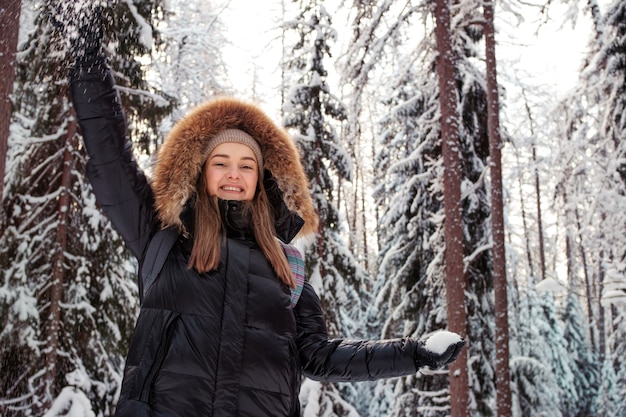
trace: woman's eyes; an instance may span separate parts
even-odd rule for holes
[[[245,170],[254,170],[255,168],[254,166],[246,164],[244,164],[240,166],[240,169]],[[216,161],[213,164],[213,166],[220,167],[227,167],[228,165],[226,162]]]

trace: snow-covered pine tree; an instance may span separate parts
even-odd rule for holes
[[[307,268],[310,272],[309,279],[321,292],[322,304],[326,311],[330,334],[342,335],[344,330],[350,330],[349,322],[343,322],[335,307],[343,306],[358,309],[361,304],[358,298],[359,271],[341,236],[342,228],[341,220],[334,202],[334,176],[344,179],[351,179],[352,162],[340,144],[337,127],[345,118],[345,107],[331,92],[326,80],[327,73],[323,62],[326,55],[330,54],[330,43],[336,35],[331,26],[331,19],[324,7],[314,1],[302,8],[301,14],[295,19],[284,24],[298,32],[299,40],[293,47],[291,56],[287,56],[285,63],[287,70],[299,75],[295,84],[290,87],[285,101],[284,114],[284,126],[296,130],[295,138],[303,156],[305,169],[311,181],[312,194],[320,217],[319,233],[311,248],[307,249]]]
[[[612,361],[608,359],[603,362],[601,375],[602,375],[601,383],[598,389],[598,394],[595,400],[595,404],[594,408],[598,416],[609,417],[617,417],[621,415],[626,411],[626,407],[624,405],[624,393],[621,387],[617,385],[617,378],[614,370]],[[621,408],[621,413],[617,410]]]
[[[392,89],[388,95],[388,114],[383,120],[377,167],[377,194],[381,212],[381,251],[379,260],[380,308],[387,320],[384,329],[384,337],[402,334],[418,336],[446,326],[443,272],[443,228],[441,197],[443,191],[437,79],[434,75],[436,66],[432,27],[425,26],[426,34],[417,46],[411,42],[415,37],[410,35],[415,28],[409,24],[404,30],[404,37],[397,37],[411,54],[404,54],[393,79],[386,82]],[[468,288],[467,312],[468,320],[471,396],[478,412],[486,416],[491,415],[495,390],[492,379],[493,327],[489,324],[493,315],[491,267],[489,250],[489,205],[487,188],[484,181],[488,149],[486,100],[483,68],[474,66],[474,59],[483,55],[477,46],[482,36],[482,29],[470,22],[477,20],[478,5],[456,8],[452,33],[456,57],[460,126],[464,247]],[[448,403],[446,379],[420,375],[416,378],[407,378],[395,388],[394,404],[388,415],[396,416],[413,415],[436,416],[445,415]]]
[[[487,127],[487,112],[485,68],[482,64],[484,57],[482,44],[484,35],[482,25],[473,23],[482,19],[482,8],[480,2],[463,2],[454,18],[453,36],[457,52],[458,90],[461,125],[460,139],[461,145],[461,167],[462,175],[461,194],[463,209],[465,266],[467,285],[467,301],[468,339],[472,341],[468,347],[468,358],[471,402],[476,404],[476,412],[485,417],[492,416],[494,411],[491,405],[495,395],[494,379],[493,381],[495,341],[493,322],[494,313],[493,284],[490,246],[491,242],[491,229],[489,189],[485,181],[488,175],[489,141]]]
[[[338,7],[336,20],[343,16],[351,31],[351,38],[343,42],[346,48],[338,55],[337,66],[342,95],[347,107],[347,118],[343,126],[342,140],[354,162],[353,171],[353,179],[348,187],[340,185],[342,211],[344,211],[350,227],[350,248],[357,258],[362,268],[366,269],[371,277],[377,274],[376,258],[378,250],[378,241],[376,229],[377,215],[373,202],[371,186],[373,182],[374,143],[373,139],[378,116],[374,110],[379,104],[379,98],[369,101],[373,91],[379,91],[377,80],[371,79],[381,62],[377,53],[372,53],[385,45],[384,39],[379,39],[373,35],[385,26],[379,18],[393,4],[393,0],[387,0],[380,2],[353,1],[351,7]]]
[[[105,2],[109,4],[108,11],[109,34],[112,38],[107,56],[110,60],[110,66],[115,70],[117,87],[126,113],[127,122],[136,151],[149,156],[156,150],[162,120],[172,112],[176,102],[156,85],[148,81],[146,76],[153,51],[163,49],[164,41],[158,29],[165,15],[165,0],[127,0],[118,2]]]
[[[612,327],[611,334],[608,345],[612,354],[606,359],[610,361],[613,369],[608,372],[615,372],[615,391],[614,395],[617,400],[614,407],[616,411],[616,415],[626,415],[626,364],[624,364],[623,358],[626,353],[626,313],[623,304],[620,305],[613,305],[611,309],[612,315]]]
[[[577,295],[569,289],[563,316],[564,328],[563,336],[565,340],[569,357],[573,363],[574,381],[576,396],[571,402],[567,403],[563,415],[573,417],[593,415],[598,415],[594,407],[598,388],[600,384],[600,367],[595,353],[592,349],[589,334],[589,328],[586,324],[586,318],[581,308]]]
[[[546,320],[546,316],[542,314],[541,301],[532,285],[520,294],[518,308],[515,312],[514,316],[516,320],[516,339],[511,341],[514,348],[511,352],[511,375],[512,405],[513,415],[518,416],[550,415],[552,417],[562,417],[561,410],[555,406],[559,401],[559,388],[554,378],[551,366],[546,360],[546,352],[547,348],[544,336],[550,330]]]
[[[386,102],[390,112],[381,120],[381,133],[376,162],[377,174],[375,194],[382,214],[379,224],[381,242],[376,305],[382,319],[382,338],[407,335],[419,337],[441,326],[441,318],[445,316],[445,300],[440,297],[444,290],[443,273],[443,206],[440,196],[441,153],[436,103],[437,78],[426,74],[434,74],[434,61],[427,62],[408,60],[408,66],[396,72],[405,76],[393,80],[392,89]],[[383,393],[389,390],[394,391],[394,403],[387,405],[388,409],[380,409],[381,402],[373,401],[371,415],[408,416],[417,413],[425,416],[436,415],[447,401],[446,396],[447,379],[445,375],[437,376],[420,374],[395,381],[384,381],[379,384],[389,388],[379,390]],[[423,74],[414,68],[424,68]],[[427,49],[429,45],[425,43],[420,46]]]
[[[563,416],[569,416],[569,405],[579,401],[578,394],[576,389],[574,364],[569,356],[568,343],[564,336],[564,323],[558,313],[554,293],[550,291],[544,291],[540,296],[540,315],[543,316],[534,323],[539,328],[539,342],[542,351],[534,351],[538,354],[537,359],[550,366],[552,375],[558,388],[558,402],[554,405],[558,406],[559,413]]]
[[[297,17],[284,23],[287,42],[295,39],[284,59],[284,71],[295,84],[287,85],[289,89],[284,102],[284,125],[294,130],[296,142],[303,156],[303,164],[311,183],[314,202],[320,218],[319,233],[305,252],[308,280],[319,293],[330,337],[346,337],[359,335],[355,320],[361,313],[365,291],[360,290],[363,274],[341,236],[343,231],[340,217],[334,198],[334,179],[350,180],[352,172],[352,162],[340,143],[337,128],[346,117],[345,107],[332,92],[328,84],[324,60],[330,56],[330,44],[337,38],[330,15],[319,1],[314,0],[300,3],[300,11]],[[328,409],[335,401],[319,401],[316,411],[309,415],[330,416],[348,415],[355,411],[342,408]],[[320,398],[327,396],[336,397],[336,387],[323,383]]]
[[[623,336],[626,332],[624,325],[626,293],[626,236],[624,229],[626,214],[622,208],[626,203],[626,43],[626,0],[613,0],[602,16],[598,6],[591,9],[594,25],[589,54],[584,63],[577,88],[564,102],[560,111],[564,116],[564,127],[559,133],[560,151],[554,165],[560,167],[559,195],[566,202],[569,216],[560,220],[566,228],[577,227],[576,240],[578,250],[572,260],[579,276],[589,277],[586,282],[581,282],[578,288],[585,288],[588,297],[598,301],[587,308],[594,346],[603,368],[602,382],[612,377],[604,372],[616,375],[618,387],[623,387],[626,380],[626,367],[621,359],[626,349]],[[625,406],[623,401],[616,409],[624,413]],[[607,368],[606,359],[613,363],[613,369]]]
[[[174,122],[191,109],[214,96],[228,93],[230,89],[226,71],[226,66],[222,54],[223,48],[229,44],[224,35],[224,28],[219,12],[214,3],[203,0],[169,0],[164,6],[164,17],[158,26],[161,41],[153,52],[153,69],[157,73],[160,89],[175,101],[176,107],[170,116],[161,126],[162,131],[168,133]]]
[[[7,218],[0,228],[0,316],[2,331],[0,335],[0,414],[6,417],[40,415],[50,408],[55,398],[84,398],[77,395],[68,397],[61,394],[65,385],[85,393],[95,414],[105,416],[112,415],[121,380],[124,355],[135,318],[138,298],[134,270],[122,243],[98,208],[89,185],[84,177],[85,154],[69,102],[66,75],[71,61],[67,48],[67,34],[62,28],[74,15],[59,16],[55,10],[47,8],[58,3],[34,1],[36,15],[18,55],[17,92],[14,111],[16,122],[12,127],[8,164],[6,197],[4,201]],[[159,7],[158,1],[137,0],[117,3],[104,10],[106,16],[114,16],[106,23],[105,43],[117,74],[124,106],[144,149],[151,149],[158,118],[169,110],[162,99],[156,103],[144,80],[145,69],[135,58],[150,52],[154,21]],[[70,2],[72,11],[89,13],[88,3],[81,9],[72,9],[77,4]]]
[[[612,319],[611,333],[608,339],[607,347],[610,353],[606,358],[604,363],[602,376],[603,380],[602,399],[606,399],[607,403],[599,403],[599,409],[608,410],[610,415],[622,416],[626,411],[626,366],[622,359],[626,353],[626,315],[621,301],[619,304],[605,301],[606,305],[610,306],[610,310]]]
[[[601,155],[605,157],[604,193],[597,195],[601,201],[603,237],[604,246],[599,254],[607,273],[601,276],[601,306],[610,309],[610,324],[607,329],[610,336],[606,353],[608,362],[614,369],[608,369],[608,363],[603,369],[602,381],[605,379],[605,369],[608,374],[615,373],[616,398],[618,402],[614,405],[615,415],[626,415],[626,365],[623,360],[626,349],[626,260],[626,237],[623,232],[623,228],[626,223],[626,213],[621,209],[626,203],[626,116],[626,0],[614,0],[609,6],[604,17],[599,39],[600,48],[590,60],[589,70],[584,73],[593,94],[592,109],[598,112],[600,138],[609,141]]]
[[[555,359],[561,362],[569,362],[568,366],[572,371],[571,381],[564,382],[568,388],[565,393],[567,399],[561,402],[561,411],[564,416],[584,415],[593,402],[597,387],[597,374],[600,370],[601,361],[584,357],[589,356],[595,357],[593,338],[597,336],[595,326],[590,326],[590,322],[596,321],[594,309],[588,304],[587,314],[582,313],[575,294],[585,294],[588,298],[593,294],[592,284],[588,278],[590,274],[593,280],[597,282],[599,269],[591,268],[596,262],[592,258],[597,255],[592,253],[597,249],[589,238],[594,237],[589,220],[593,220],[593,215],[588,210],[595,211],[595,207],[589,207],[585,202],[585,187],[597,185],[598,178],[592,174],[582,181],[588,183],[584,188],[579,177],[583,171],[596,171],[583,160],[587,159],[581,149],[587,147],[585,137],[578,132],[566,139],[567,133],[563,132],[564,143],[556,154],[554,166],[558,166],[557,172],[556,203],[561,210],[558,221],[563,227],[564,236],[561,243],[564,249],[563,255],[567,273],[568,291],[563,320],[565,329],[571,333],[568,338],[565,333],[566,343],[580,345],[574,350],[568,349],[569,355]],[[556,364],[552,363],[553,368],[558,372],[559,368],[554,368]],[[571,162],[580,160],[579,164]],[[579,363],[587,360],[589,363]],[[557,378],[557,384],[562,381]]]
[[[623,360],[626,349],[626,237],[623,227],[626,222],[626,215],[622,209],[626,203],[626,13],[626,0],[616,0],[611,3],[606,12],[600,38],[600,50],[592,59],[587,79],[593,82],[592,74],[595,64],[600,74],[596,80],[599,84],[589,83],[599,93],[604,92],[605,100],[592,102],[601,114],[599,130],[602,137],[610,141],[605,153],[606,163],[605,185],[607,194],[602,193],[598,199],[609,199],[603,202],[602,216],[605,241],[600,258],[606,266],[606,274],[602,278],[602,311],[611,310],[609,326],[610,341],[607,354],[612,365],[616,376],[616,397],[619,402],[615,405],[616,415],[626,414],[626,365]],[[594,96],[599,98],[604,96],[599,94]]]

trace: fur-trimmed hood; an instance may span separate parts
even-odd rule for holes
[[[183,226],[180,216],[186,202],[195,194],[197,179],[208,156],[206,147],[209,139],[219,132],[226,129],[239,129],[248,133],[258,141],[263,154],[264,168],[270,170],[283,193],[286,206],[304,219],[305,223],[298,236],[305,236],[317,232],[318,218],[314,208],[309,188],[309,183],[301,163],[299,153],[292,140],[284,129],[280,128],[256,105],[232,98],[218,98],[197,107],[175,125],[158,151],[151,185],[155,196],[155,207],[163,227],[176,226],[183,230]]]

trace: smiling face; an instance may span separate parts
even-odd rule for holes
[[[255,194],[258,180],[258,165],[253,151],[247,146],[240,143],[232,142],[227,142],[219,145],[213,150],[209,156],[205,165],[205,177],[209,195],[217,197],[224,200],[242,200],[247,201],[252,200]]]

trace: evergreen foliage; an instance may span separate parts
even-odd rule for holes
[[[230,45],[216,3],[199,0],[147,0],[60,2],[25,0],[18,60],[0,234],[0,414],[5,417],[39,415],[57,417],[82,408],[85,415],[112,416],[137,307],[135,267],[118,236],[100,212],[83,174],[86,157],[67,96],[68,38],[62,36],[50,5],[103,4],[105,19],[104,49],[113,68],[139,161],[146,160],[180,115],[209,97],[232,91],[220,51]],[[420,337],[445,326],[443,175],[432,1],[343,2],[336,11],[315,0],[289,2],[299,13],[284,23],[283,101],[284,123],[294,132],[322,222],[319,235],[306,249],[308,278],[320,294],[332,337]],[[529,85],[519,80],[518,63],[499,62],[503,122],[507,249],[513,416],[626,416],[626,235],[624,231],[626,198],[626,0],[613,0],[607,5],[591,2],[580,12],[576,1],[567,5],[563,21],[579,21],[589,12],[594,30],[575,90],[556,105],[548,85]],[[463,217],[472,416],[494,416],[494,336],[490,244],[487,119],[480,2],[457,2],[452,9],[461,144]],[[413,376],[374,383],[335,385],[305,380],[301,394],[304,416],[444,416],[449,414],[448,374],[423,370]],[[532,6],[504,1],[496,13],[497,39],[511,30],[513,40]],[[375,207],[357,207],[350,194],[375,198]],[[538,13],[541,21],[551,21],[552,2]],[[349,252],[346,237],[358,241],[356,257]],[[362,209],[374,222],[355,219]],[[568,283],[554,286],[566,269]],[[346,229],[340,206],[351,218]],[[255,87],[244,97],[257,100]],[[362,250],[366,237],[377,242]],[[372,235],[356,237],[358,227]],[[270,94],[263,101],[279,100]]]
[[[196,106],[215,96],[231,92],[230,81],[227,76],[222,50],[230,44],[224,35],[225,29],[219,15],[220,10],[213,2],[198,0],[170,0],[162,12],[163,17],[158,23],[160,41],[152,50],[154,69],[158,74],[157,84],[159,89],[168,99],[176,104],[171,114],[161,123],[160,130],[167,134],[175,122]]]
[[[387,319],[383,328],[383,336],[402,335],[421,336],[446,325],[443,271],[443,208],[442,203],[443,177],[439,122],[438,84],[435,75],[436,58],[432,37],[426,37],[412,50],[412,55],[403,56],[388,84],[392,89],[385,104],[387,114],[382,118],[380,143],[376,164],[378,171],[376,195],[381,214],[380,229],[381,244],[378,277],[380,288],[377,292],[381,311]],[[482,415],[489,415],[495,391],[492,378],[493,326],[489,324],[489,317],[493,317],[492,282],[490,271],[489,242],[489,206],[485,174],[488,146],[484,77],[473,61],[479,55],[476,43],[483,34],[477,26],[470,24],[476,12],[469,7],[459,8],[454,19],[462,29],[454,30],[457,61],[457,91],[461,124],[460,135],[461,144],[464,247],[466,259],[467,298],[469,350],[475,408]],[[407,377],[407,384],[417,384],[417,390],[406,389],[406,394],[396,397],[396,409],[401,410],[400,402],[411,404],[424,415],[438,416],[445,412],[447,379],[445,374],[438,378],[429,375],[414,382]]]
[[[511,374],[513,398],[513,409],[514,415],[553,415],[557,417],[562,416],[560,408],[554,406],[559,402],[559,389],[545,352],[547,348],[544,336],[547,325],[545,316],[541,314],[540,299],[532,287],[520,297],[519,307],[514,316],[518,318],[516,339],[510,342],[520,350],[512,352],[511,369]]]
[[[586,396],[567,415],[576,415],[594,407],[594,400],[599,413],[603,408],[608,415],[624,412],[624,401],[614,402],[615,390],[623,385],[624,367],[621,360],[614,361],[611,368],[604,356],[616,358],[625,352],[623,340],[624,328],[624,297],[626,286],[624,275],[626,271],[626,236],[624,229],[626,218],[621,208],[626,202],[626,165],[625,160],[626,116],[626,1],[615,0],[608,7],[604,15],[594,9],[595,25],[589,54],[584,63],[579,83],[576,89],[559,110],[565,121],[558,135],[562,143],[556,164],[561,167],[557,194],[563,201],[566,215],[561,220],[570,234],[576,236],[575,245],[568,260],[568,265],[576,278],[572,284],[574,292],[585,288],[588,299],[588,317],[579,319],[589,323],[592,330],[590,344],[593,363],[583,367],[584,376],[580,378],[580,384],[584,383],[591,368],[602,374],[590,381],[588,387],[577,385],[579,395]],[[579,351],[569,353],[577,367],[583,359]],[[596,323],[600,324],[599,331],[595,332]],[[595,399],[596,394],[604,400]]]
[[[294,30],[297,36],[291,53],[285,57],[285,67],[297,75],[294,85],[290,86],[284,105],[284,125],[295,130],[295,139],[303,157],[304,168],[311,182],[311,189],[320,220],[319,232],[316,240],[306,252],[306,261],[309,279],[319,292],[331,335],[343,335],[350,326],[348,321],[334,310],[339,307],[361,303],[357,294],[359,277],[355,261],[347,251],[340,234],[342,226],[334,198],[334,176],[343,179],[349,179],[351,175],[351,161],[340,144],[337,127],[346,117],[344,105],[332,94],[326,81],[327,72],[324,66],[324,59],[330,55],[330,43],[335,35],[331,25],[331,18],[323,6],[314,1],[304,7],[296,18],[286,23],[286,28]]]
[[[608,417],[616,417],[620,415],[618,410],[621,406],[621,411],[624,411],[623,402],[624,404],[623,395],[619,395],[620,388],[616,382],[616,377],[612,362],[611,360],[605,360],[602,367],[602,379],[597,397],[594,399],[597,415]]]
[[[9,164],[11,171],[3,204],[7,214],[0,229],[0,269],[3,273],[0,289],[0,308],[3,331],[0,335],[0,393],[0,413],[4,416],[43,415],[66,385],[85,394],[97,415],[112,415],[119,390],[124,360],[138,305],[134,266],[123,247],[123,243],[100,212],[84,173],[86,158],[69,101],[66,74],[72,59],[68,54],[67,32],[59,26],[59,20],[47,3],[37,2],[37,12],[33,25],[34,29],[20,47],[16,89],[20,92],[13,105],[19,122],[14,126],[10,140]],[[110,19],[106,20],[107,48],[120,81],[123,102],[141,149],[148,150],[161,116],[167,113],[169,105],[155,99],[145,81],[145,68],[134,58],[150,51],[149,41],[154,34],[151,24],[159,6],[158,2],[122,2],[103,11]]]
[[[567,299],[564,314],[562,319],[564,323],[564,332],[563,337],[566,343],[567,357],[572,363],[572,369],[574,373],[574,394],[572,400],[565,404],[563,415],[570,416],[579,416],[596,415],[594,408],[594,402],[600,382],[600,366],[596,356],[592,350],[588,335],[588,327],[582,322],[584,315],[576,295],[569,292]]]
[[[442,171],[441,150],[437,125],[438,105],[436,101],[437,82],[435,77],[420,77],[407,70],[407,77],[396,81],[398,85],[386,103],[391,110],[381,123],[381,144],[375,165],[379,167],[376,193],[381,210],[380,231],[381,243],[376,306],[384,320],[381,335],[386,338],[408,335],[419,337],[443,325],[442,321],[445,317],[445,302],[441,297],[444,291],[443,272],[443,208],[440,182]],[[393,409],[401,409],[409,404],[425,415],[434,409],[440,411],[440,404],[446,402],[446,376],[417,375],[417,379],[409,376],[401,383],[393,381],[380,382],[401,395],[394,395]],[[413,86],[414,80],[421,80],[421,85]],[[424,63],[432,68],[435,62]],[[430,395],[422,395],[426,392],[439,393]]]
[[[350,179],[352,174],[351,160],[341,145],[337,128],[346,117],[345,105],[330,91],[326,78],[328,74],[323,62],[330,56],[330,44],[336,36],[331,17],[321,3],[314,0],[303,5],[297,17],[284,23],[288,36],[293,35],[294,41],[284,59],[285,70],[291,72],[293,81],[285,98],[283,124],[296,132],[294,136],[303,158],[304,169],[310,179],[314,203],[320,219],[320,226],[317,236],[305,253],[308,280],[319,293],[330,337],[342,337],[362,335],[358,327],[361,303],[366,301],[361,283],[364,277],[353,255],[349,253],[341,235],[342,224],[335,200],[334,178],[341,180]],[[323,384],[320,388],[320,407],[310,416],[343,416],[352,413],[343,407],[334,407],[337,390],[332,384]]]

